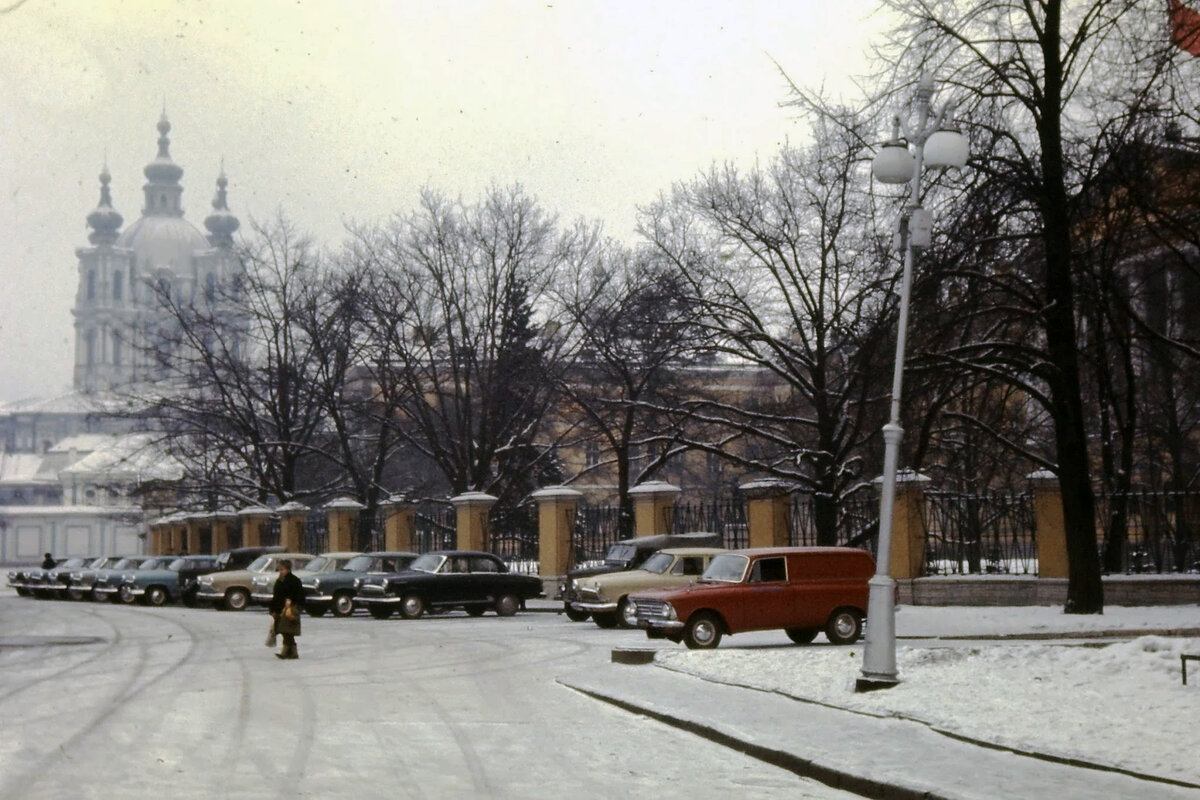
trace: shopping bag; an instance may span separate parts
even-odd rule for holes
[[[268,647],[275,647],[277,643],[277,634],[275,626],[275,620],[272,618],[269,630],[264,644]]]

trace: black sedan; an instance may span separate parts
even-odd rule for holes
[[[426,553],[414,561],[406,571],[364,578],[358,588],[356,604],[365,606],[373,617],[385,619],[397,611],[406,619],[417,619],[428,610],[445,610],[462,607],[471,616],[479,616],[491,608],[500,616],[511,616],[523,607],[526,600],[543,596],[542,581],[538,577],[510,572],[506,564],[498,557],[487,552],[453,550]]]

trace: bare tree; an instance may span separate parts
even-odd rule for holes
[[[721,434],[708,439],[687,441],[690,446],[733,459],[751,470],[795,481],[815,493],[814,519],[821,544],[836,541],[838,508],[844,494],[862,481],[864,448],[875,434],[883,370],[875,369],[884,353],[892,311],[870,198],[856,178],[868,153],[861,131],[862,122],[847,112],[840,120],[817,119],[813,145],[804,149],[786,148],[770,166],[743,174],[732,167],[717,168],[688,184],[677,185],[671,195],[643,211],[642,233],[673,263],[689,287],[707,338],[733,363],[748,364],[771,375],[778,388],[742,403],[715,398],[694,400],[688,405],[689,425],[699,423]]]

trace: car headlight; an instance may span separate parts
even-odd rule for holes
[[[359,577],[354,579],[353,585],[356,590],[361,588],[363,584],[363,578]]]
[[[198,583],[202,585],[208,586],[212,586],[212,578],[207,576],[203,576],[199,578]]]
[[[73,572],[69,574],[69,579],[74,580],[79,580],[83,577],[81,572]]]
[[[133,583],[137,577],[129,573],[121,575],[121,581],[127,583]]]
[[[664,603],[665,607],[665,615],[668,620],[677,620],[678,618],[676,611],[671,603]]]
[[[314,591],[320,591],[321,582],[319,578],[312,581],[311,585]]]

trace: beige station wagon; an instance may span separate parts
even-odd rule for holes
[[[649,589],[677,587],[689,584],[697,580],[707,567],[713,556],[727,551],[720,548],[665,548],[650,556],[637,569],[606,573],[576,580],[576,598],[569,605],[577,612],[591,614],[593,620],[601,629],[619,626],[636,627],[636,620],[632,606],[627,600],[629,594]]]
[[[243,570],[220,571],[199,577],[196,599],[197,604],[211,604],[215,607],[238,611],[244,610],[250,601],[255,578],[264,575],[273,575],[278,572],[279,560],[290,559],[293,563],[293,570],[301,570],[315,557],[311,554],[278,552],[260,555]]]

